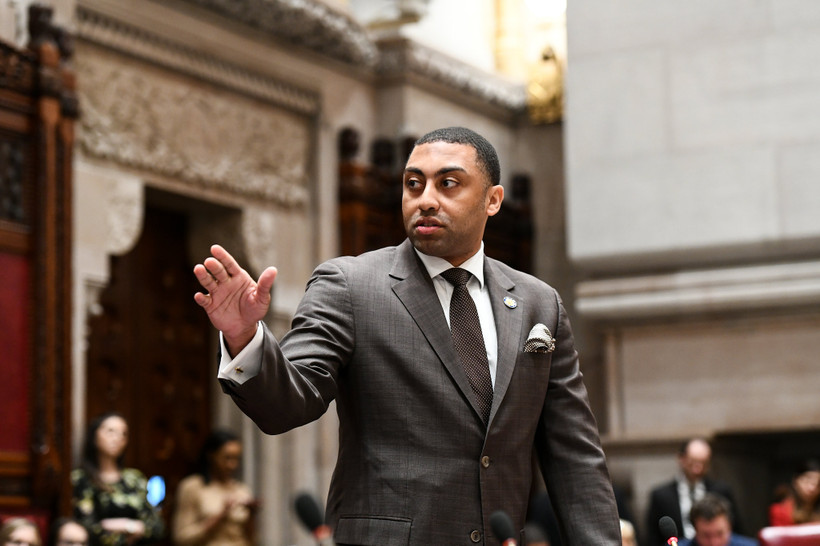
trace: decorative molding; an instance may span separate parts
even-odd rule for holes
[[[442,86],[450,97],[454,91],[515,113],[525,112],[527,108],[527,91],[525,85],[512,82],[404,38],[393,38],[374,42],[364,29],[347,16],[316,0],[183,0],[201,6],[236,21],[315,52],[325,57],[364,68],[385,79],[411,77]],[[318,115],[322,100],[318,94],[259,73],[255,73],[219,58],[137,28],[82,5],[77,8],[77,38],[137,57],[180,73],[193,76],[292,110],[305,115]]]
[[[277,227],[276,215],[274,211],[248,206],[243,211],[241,229],[241,233],[244,244],[245,253],[250,266],[258,274],[268,266],[280,263],[278,250],[279,245],[271,244],[270,238],[271,234],[282,233]]]
[[[382,78],[391,78],[412,76],[425,78],[486,102],[514,112],[524,112],[527,107],[527,92],[524,84],[516,84],[452,58],[432,49],[406,39],[392,39],[379,42],[381,56],[377,71]]]
[[[142,232],[144,215],[144,186],[141,181],[135,179],[131,180],[113,180],[106,187],[106,204],[105,208],[106,230],[105,250],[107,254],[116,255],[123,255],[130,251],[137,243]]]
[[[345,14],[335,10],[319,0],[186,0],[253,27],[293,44],[346,63],[359,66],[374,67],[378,61],[378,49],[366,33],[365,29]]]
[[[216,57],[147,32],[96,12],[86,7],[77,6],[77,37],[100,46],[127,54],[182,74],[187,74],[267,102],[286,108],[303,115],[318,115],[320,102],[317,94],[263,74],[251,71]]]
[[[684,272],[662,275],[587,281],[579,283],[576,288],[576,308],[586,319],[617,320],[720,311],[742,311],[812,305],[820,304],[820,262],[802,262],[770,265]]]
[[[221,89],[211,87],[116,54],[89,48],[76,59],[77,77],[82,83],[80,96],[83,113],[78,141],[83,151],[93,157],[112,160],[123,165],[181,180],[200,189],[215,189],[288,207],[304,207],[308,201],[307,171],[310,142],[309,119],[270,107]]]

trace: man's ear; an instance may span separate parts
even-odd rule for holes
[[[500,210],[504,195],[504,187],[499,184],[490,187],[487,191],[487,205],[486,210],[488,216],[494,216]]]

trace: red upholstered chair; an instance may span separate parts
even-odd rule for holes
[[[820,546],[820,524],[804,524],[802,525],[767,527],[763,528],[759,533],[760,546]]]

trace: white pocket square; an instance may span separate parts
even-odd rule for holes
[[[550,353],[554,351],[555,347],[555,340],[552,336],[549,330],[544,324],[538,323],[532,328],[524,345],[524,353]]]

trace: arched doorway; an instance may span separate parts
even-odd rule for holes
[[[173,500],[172,495],[179,480],[191,470],[199,449],[212,424],[212,391],[215,384],[215,354],[212,329],[205,314],[194,302],[192,297],[198,286],[192,272],[193,264],[189,258],[190,216],[184,212],[163,207],[160,200],[148,198],[146,205],[143,230],[135,247],[127,254],[110,258],[110,283],[100,295],[98,313],[89,319],[86,377],[86,415],[89,420],[102,413],[114,410],[123,414],[130,424],[130,441],[124,464],[140,469],[148,476],[159,475],[165,478],[169,497],[163,505],[163,513],[168,521]]]

